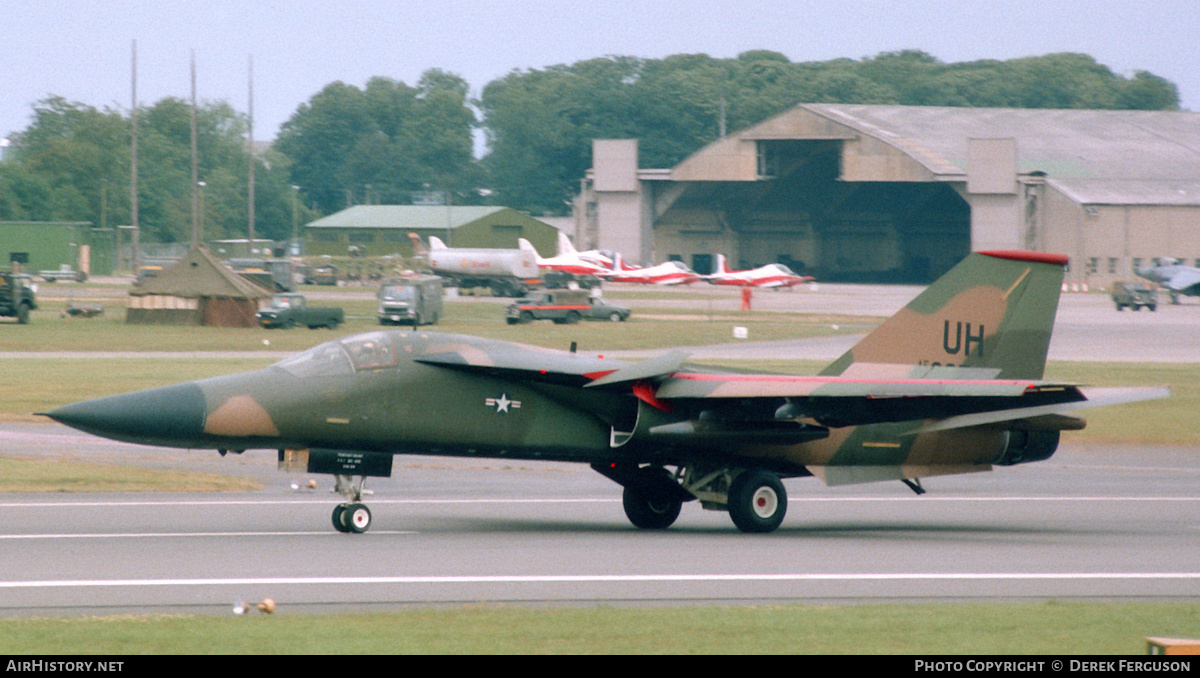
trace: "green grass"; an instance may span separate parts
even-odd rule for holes
[[[119,358],[78,358],[0,359],[0,421],[46,421],[32,415],[37,412],[45,412],[60,406],[84,400],[198,379],[262,368],[275,361],[271,358],[217,358],[195,359],[157,358],[139,359],[123,357]]]
[[[586,322],[575,325],[556,325],[548,321],[509,326],[504,319],[504,307],[509,300],[490,302],[447,301],[444,316],[437,326],[423,328],[430,331],[465,334],[565,349],[575,340],[582,350],[621,350],[663,347],[665,336],[675,345],[703,345],[733,341],[732,329],[735,325],[748,327],[750,340],[767,340],[860,332],[879,321],[871,318],[732,311],[711,314],[704,307],[690,308],[684,300],[674,300],[681,306],[644,308],[633,304],[634,316],[625,323]],[[28,326],[5,323],[2,334],[4,351],[300,351],[335,337],[382,329],[375,317],[376,305],[372,298],[313,302],[317,304],[342,306],[348,321],[336,330],[233,328],[131,325],[124,323],[124,299],[105,302],[106,314],[92,319],[63,318],[59,312],[66,304],[46,301]]]
[[[640,608],[578,607],[548,609],[504,606],[433,608],[373,614],[288,614],[285,602],[272,617],[253,612],[245,616],[155,616],[78,618],[0,619],[0,654],[66,655],[199,654],[717,654],[847,654],[984,655],[1145,654],[1147,636],[1200,637],[1200,603],[1072,603],[1048,602],[1027,604],[823,605]]]
[[[125,466],[56,461],[0,458],[0,492],[125,492],[142,491],[175,492],[252,491],[262,488],[259,482],[236,477],[180,471],[161,471]]]

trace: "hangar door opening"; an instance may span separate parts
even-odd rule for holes
[[[811,261],[805,261],[810,272],[827,281],[930,283],[970,253],[970,207],[948,184],[908,182],[846,182],[840,180],[841,141],[780,141],[760,142],[773,148],[772,170],[778,173],[759,185],[742,228],[741,249],[757,258],[768,253],[755,251],[763,245],[754,238],[757,224],[787,222],[797,238],[811,238]]]

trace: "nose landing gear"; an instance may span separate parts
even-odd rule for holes
[[[358,481],[354,482],[351,476],[337,475],[335,490],[349,501],[334,507],[331,519],[334,528],[340,532],[347,533],[364,533],[370,528],[372,518],[370,510],[361,500],[364,493],[363,485],[366,476],[360,476]]]

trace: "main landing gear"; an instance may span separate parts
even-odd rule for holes
[[[678,518],[683,502],[699,499],[704,509],[727,511],[736,527],[745,533],[769,533],[778,528],[786,515],[787,503],[786,490],[777,474],[761,469],[746,469],[681,467],[675,474],[660,466],[639,466],[620,464],[596,464],[592,468],[623,486],[623,507],[628,518],[634,526],[644,529],[666,529]]]
[[[336,480],[335,490],[349,501],[338,505],[333,510],[331,518],[334,528],[340,532],[347,533],[364,533],[369,529],[372,518],[369,508],[361,502],[364,493],[363,486],[366,477],[361,475],[356,483],[351,476],[337,475]]]

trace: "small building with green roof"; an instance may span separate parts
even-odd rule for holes
[[[408,234],[417,234],[427,245],[429,236],[435,236],[452,248],[485,248],[518,249],[518,238],[528,239],[544,257],[555,256],[557,246],[557,229],[550,224],[511,208],[479,206],[423,206],[365,205],[352,207],[309,223],[305,227],[305,254],[309,256],[345,256],[352,253],[363,256],[379,256],[398,255],[409,259],[413,254],[413,246]]]

